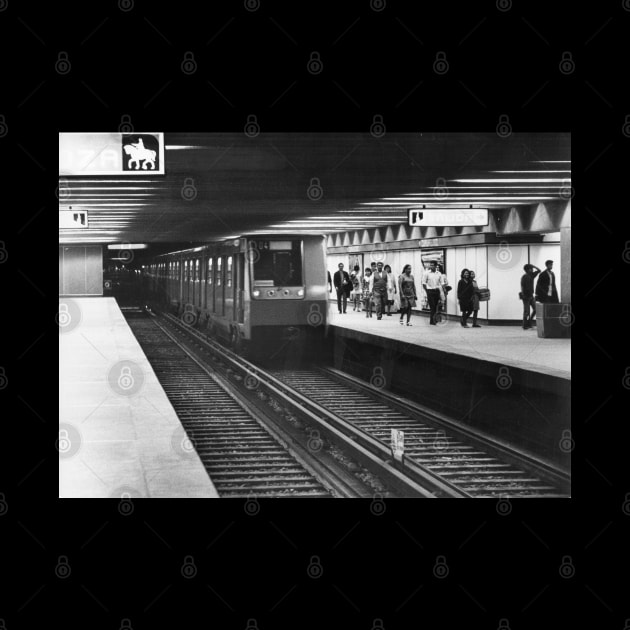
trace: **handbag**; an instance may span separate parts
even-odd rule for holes
[[[480,288],[479,291],[479,301],[488,301],[490,298],[490,292],[489,288],[485,287],[487,288]]]

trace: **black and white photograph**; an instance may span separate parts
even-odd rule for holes
[[[391,498],[569,498],[571,494],[571,330],[574,319],[571,306],[571,134],[515,132],[504,118],[493,132],[390,132],[378,115],[365,133],[263,133],[253,115],[239,133],[136,131],[124,125],[112,132],[59,133],[59,497],[64,498],[239,498],[254,512],[262,498],[367,498],[376,503]]]

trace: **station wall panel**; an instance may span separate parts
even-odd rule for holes
[[[101,246],[59,246],[59,295],[71,296],[73,295],[90,296],[88,295],[99,296],[103,294],[103,273],[102,250]]]

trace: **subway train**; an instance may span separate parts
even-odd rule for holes
[[[289,347],[299,347],[306,351],[319,348],[325,334],[327,298],[327,274],[325,260],[325,238],[321,236],[289,235],[245,235],[235,238],[157,256],[143,270],[144,287],[157,306],[176,314],[186,323],[228,343],[239,353],[249,356],[272,356]]]

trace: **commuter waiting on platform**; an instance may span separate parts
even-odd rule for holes
[[[387,316],[391,316],[391,309],[395,302],[395,298],[397,294],[396,282],[393,275],[390,265],[385,265],[384,270],[387,274],[387,299],[386,303],[387,307]]]
[[[526,330],[532,327],[532,323],[535,321],[536,311],[534,295],[534,279],[542,270],[531,264],[526,264],[523,268],[525,273],[521,278],[521,289],[519,296],[523,303],[523,313],[522,328]]]
[[[555,275],[552,270],[553,264],[552,260],[545,261],[546,269],[539,274],[535,292],[537,301],[543,303],[557,303],[559,302],[555,279]]]
[[[427,300],[430,310],[430,325],[436,325],[436,314],[441,295],[440,292],[440,287],[442,275],[437,269],[437,264],[435,261],[431,261],[429,270],[424,272],[422,280],[422,284],[427,294]]]
[[[360,267],[357,265],[355,265],[353,270],[350,275],[350,277],[352,284],[352,290],[350,295],[350,299],[353,304],[353,311],[360,310],[360,305],[362,293],[361,284],[360,271]]]
[[[370,281],[372,273],[371,268],[366,267],[362,281],[362,298],[364,303],[364,307],[366,312],[366,317],[372,317],[372,305],[371,298]]]
[[[370,290],[372,294],[372,299],[375,305],[377,320],[381,320],[387,299],[387,275],[384,270],[382,262],[377,262],[377,271],[371,274],[370,281]]]
[[[470,269],[470,281],[473,286],[472,307],[472,313],[473,317],[472,322],[472,327],[476,328],[481,326],[477,324],[477,317],[480,306],[479,294],[480,292],[478,285],[475,279],[475,272]]]
[[[402,273],[398,279],[398,285],[400,300],[400,324],[403,325],[403,318],[406,313],[406,325],[411,326],[410,320],[412,307],[416,307],[417,294],[414,277],[411,273],[411,265],[408,264],[403,267]]]
[[[467,321],[473,310],[473,286],[470,280],[470,273],[468,269],[462,269],[461,276],[457,289],[457,296],[462,313],[461,320],[461,326],[468,328]]]
[[[339,270],[333,275],[333,283],[337,292],[338,313],[346,313],[347,301],[349,295],[352,287],[352,284],[348,273],[343,270],[344,264],[340,262],[338,266]]]

